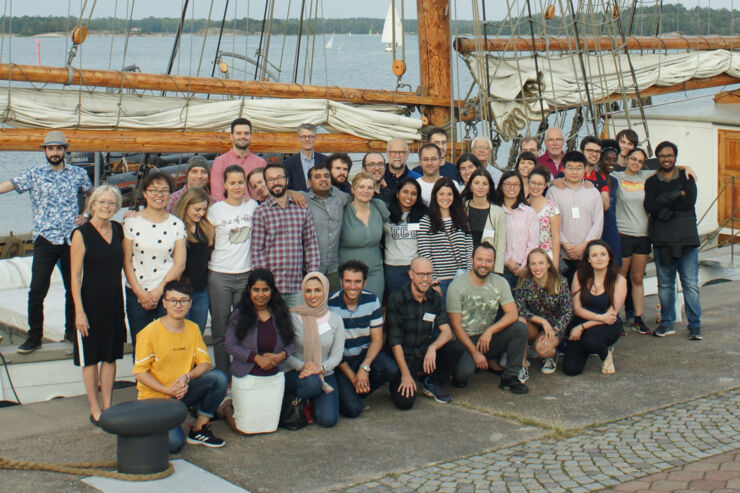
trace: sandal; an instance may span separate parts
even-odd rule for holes
[[[613,360],[614,347],[609,347],[606,358],[603,360],[601,372],[608,375],[614,374],[616,372]]]

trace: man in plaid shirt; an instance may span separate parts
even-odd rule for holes
[[[287,189],[286,172],[282,164],[270,163],[264,169],[264,179],[270,195],[256,210],[253,216],[253,223],[251,251],[252,268],[267,268],[274,274],[277,287],[289,305],[294,306],[301,304],[300,288],[304,273],[318,271],[320,255],[314,225],[309,209],[301,207],[286,193]]]

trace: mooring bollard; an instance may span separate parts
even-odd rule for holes
[[[110,433],[117,435],[117,469],[119,473],[140,474],[153,474],[167,470],[169,462],[169,430],[181,424],[186,418],[187,408],[181,401],[170,399],[146,399],[126,402],[113,406],[102,413],[99,420],[101,428]]]

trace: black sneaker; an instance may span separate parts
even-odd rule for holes
[[[503,390],[509,390],[515,394],[524,394],[528,392],[528,387],[524,383],[520,382],[519,377],[508,377],[506,378],[502,378],[500,383],[499,388]]]
[[[700,328],[689,328],[689,340],[695,341],[699,341],[703,339]]]
[[[428,397],[432,398],[436,401],[440,403],[448,403],[452,400],[450,394],[445,391],[440,385],[436,383],[431,381],[427,378],[424,383],[423,388],[423,393]]]
[[[675,329],[672,327],[667,327],[660,325],[653,331],[653,335],[657,337],[663,337],[669,335],[675,334]]]
[[[651,330],[646,326],[642,319],[638,319],[640,320],[635,320],[635,321],[632,327],[638,333],[643,335],[647,335],[651,334]]]
[[[214,436],[210,430],[208,425],[204,425],[201,430],[195,431],[191,424],[189,433],[186,440],[188,444],[196,445],[197,444],[204,445],[211,448],[218,448],[224,446],[225,442],[221,439]]]
[[[451,382],[453,387],[458,388],[466,388],[468,384],[468,380],[461,380],[463,381],[458,380],[453,377]]]
[[[17,352],[23,354],[27,354],[32,352],[40,348],[42,344],[41,341],[34,337],[28,337],[24,343],[17,347]]]

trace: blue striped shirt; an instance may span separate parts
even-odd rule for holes
[[[370,330],[377,328],[381,328],[383,323],[381,305],[376,295],[368,291],[362,290],[357,305],[353,311],[348,309],[343,297],[343,290],[339,290],[331,295],[328,301],[328,308],[343,318],[345,329],[345,345],[344,354],[345,358],[359,355],[369,347],[371,341]]]

